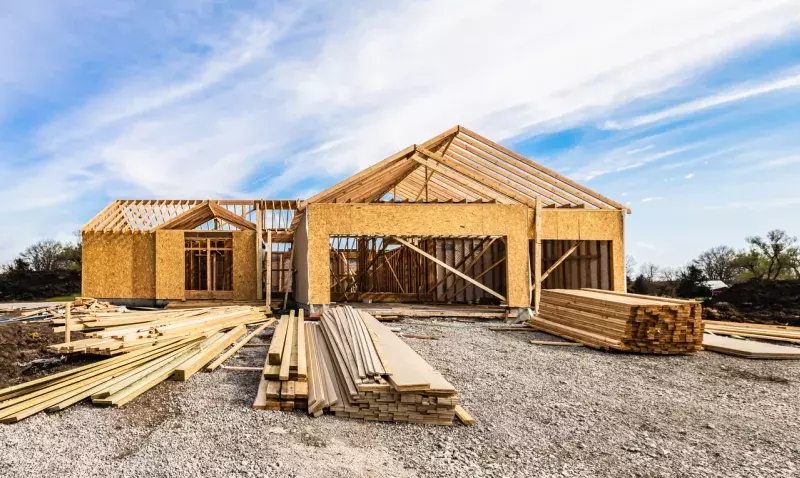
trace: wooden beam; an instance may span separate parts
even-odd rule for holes
[[[541,268],[542,260],[542,207],[540,199],[536,198],[534,213],[535,230],[534,253],[533,263],[534,273],[534,279],[533,283],[534,293],[534,313],[538,315],[541,300],[542,280]]]
[[[261,207],[256,207],[256,255],[257,275],[256,279],[257,283],[257,300],[263,300],[264,296],[263,288],[264,284],[263,280],[264,278],[264,264],[263,231],[263,216]]]
[[[275,319],[270,319],[245,337],[211,363],[205,367],[205,371],[212,371],[219,367],[225,361],[233,355],[253,338],[275,322]],[[256,369],[259,370],[263,370],[263,367]]]
[[[544,281],[550,274],[579,247],[582,242],[579,240],[558,259],[555,263],[550,266],[547,270],[541,277],[540,282]]]
[[[65,302],[65,339],[64,343],[66,344],[70,343],[71,337],[71,302]]]
[[[418,253],[448,270],[452,272],[466,281],[478,287],[505,302],[508,300],[504,297],[490,288],[466,275],[442,261],[431,255],[407,241],[404,240],[396,236],[393,236],[394,239]]]
[[[267,277],[266,278],[266,284],[265,297],[266,301],[267,313],[271,313],[271,300],[272,278],[272,232],[270,229],[267,233],[267,249],[266,254],[267,258],[266,261],[267,265],[266,270]]]

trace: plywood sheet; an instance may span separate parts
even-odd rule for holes
[[[293,258],[294,265],[293,266],[296,271],[293,284],[293,291],[295,300],[299,303],[307,304],[311,303],[309,300],[310,295],[309,290],[309,268],[308,245],[308,223],[306,215],[304,214],[295,232],[292,247],[294,249]]]
[[[155,282],[157,299],[183,299],[185,294],[185,284],[184,231],[160,230],[155,233]]]
[[[106,234],[89,232],[83,234],[82,264],[82,295],[101,298],[154,298],[155,287],[154,246],[154,237],[150,234]]]
[[[708,334],[704,334],[703,339],[703,346],[705,349],[717,352],[746,358],[759,359],[800,359],[800,348],[772,344],[748,340],[744,340]]]
[[[256,282],[257,270],[258,265],[256,259],[256,231],[238,231],[232,233],[233,239],[233,292],[234,300],[257,300],[257,286]]]

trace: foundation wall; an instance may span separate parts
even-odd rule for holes
[[[330,244],[329,239],[331,235],[359,235],[446,236],[504,236],[507,242],[507,259],[506,276],[508,306],[513,307],[528,307],[530,303],[528,261],[528,207],[523,205],[479,204],[312,204],[307,207],[306,216],[308,223],[308,258],[309,300],[304,302],[314,304],[330,304]]]

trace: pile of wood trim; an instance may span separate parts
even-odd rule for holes
[[[120,407],[165,380],[185,381],[204,368],[211,370],[215,368],[253,337],[274,322],[273,318],[245,337],[211,364],[213,359],[246,333],[246,327],[241,318],[231,318],[229,323],[217,326],[214,331],[196,330],[183,336],[172,336],[156,343],[142,346],[123,354],[80,367],[0,390],[0,423],[14,423],[41,411],[52,412],[61,410],[88,398],[95,405]],[[250,316],[249,322],[265,321],[265,316]]]
[[[750,340],[744,340],[736,338],[719,336],[709,333],[705,333],[703,345],[705,349],[715,352],[751,359],[800,359],[800,348]]]
[[[306,403],[308,413],[318,417],[325,410],[342,417],[374,421],[393,421],[445,425],[452,425],[459,401],[456,389],[438,372],[390,330],[368,313],[346,306],[326,309],[318,323],[305,323],[308,399]],[[264,405],[271,399],[266,392],[270,377],[274,377],[274,364],[268,359],[265,374],[254,404],[254,408],[268,408]],[[473,421],[465,411],[462,415],[466,420]],[[276,404],[272,403],[269,408],[276,410]]]
[[[565,289],[545,289],[542,293],[539,315],[531,319],[527,324],[537,329],[599,349],[658,354],[685,354],[701,350],[703,337],[703,326],[701,304],[696,301],[663,298],[592,289],[571,290]]]
[[[303,309],[296,313],[292,310],[289,315],[282,316],[275,330],[268,352],[266,361],[257,394],[257,402],[252,406],[257,409],[278,410],[307,409],[309,392],[308,373],[308,363],[306,349],[306,330]]]
[[[264,307],[234,306],[176,310],[121,312],[91,312],[81,316],[71,318],[70,329],[83,331],[86,338],[48,346],[51,352],[62,354],[82,353],[111,356],[129,352],[169,340],[200,334],[211,335],[219,330],[256,322],[264,321]],[[56,334],[65,331],[63,324],[66,319],[54,320]]]

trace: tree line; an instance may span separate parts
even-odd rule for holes
[[[0,266],[0,301],[15,300],[35,300],[53,297],[70,295],[80,291],[81,287],[81,268],[82,246],[79,232],[75,243],[58,241],[49,239],[39,241],[29,246],[8,264]]]
[[[764,236],[751,236],[746,238],[746,247],[738,251],[727,245],[716,246],[703,252],[684,267],[674,268],[663,268],[651,263],[645,263],[638,267],[635,259],[631,256],[626,256],[625,266],[629,290],[636,293],[666,295],[691,298],[711,296],[711,290],[703,284],[710,280],[719,280],[729,285],[750,280],[765,281],[800,279],[800,248],[797,237],[789,235],[785,230],[775,229],[770,231]]]

